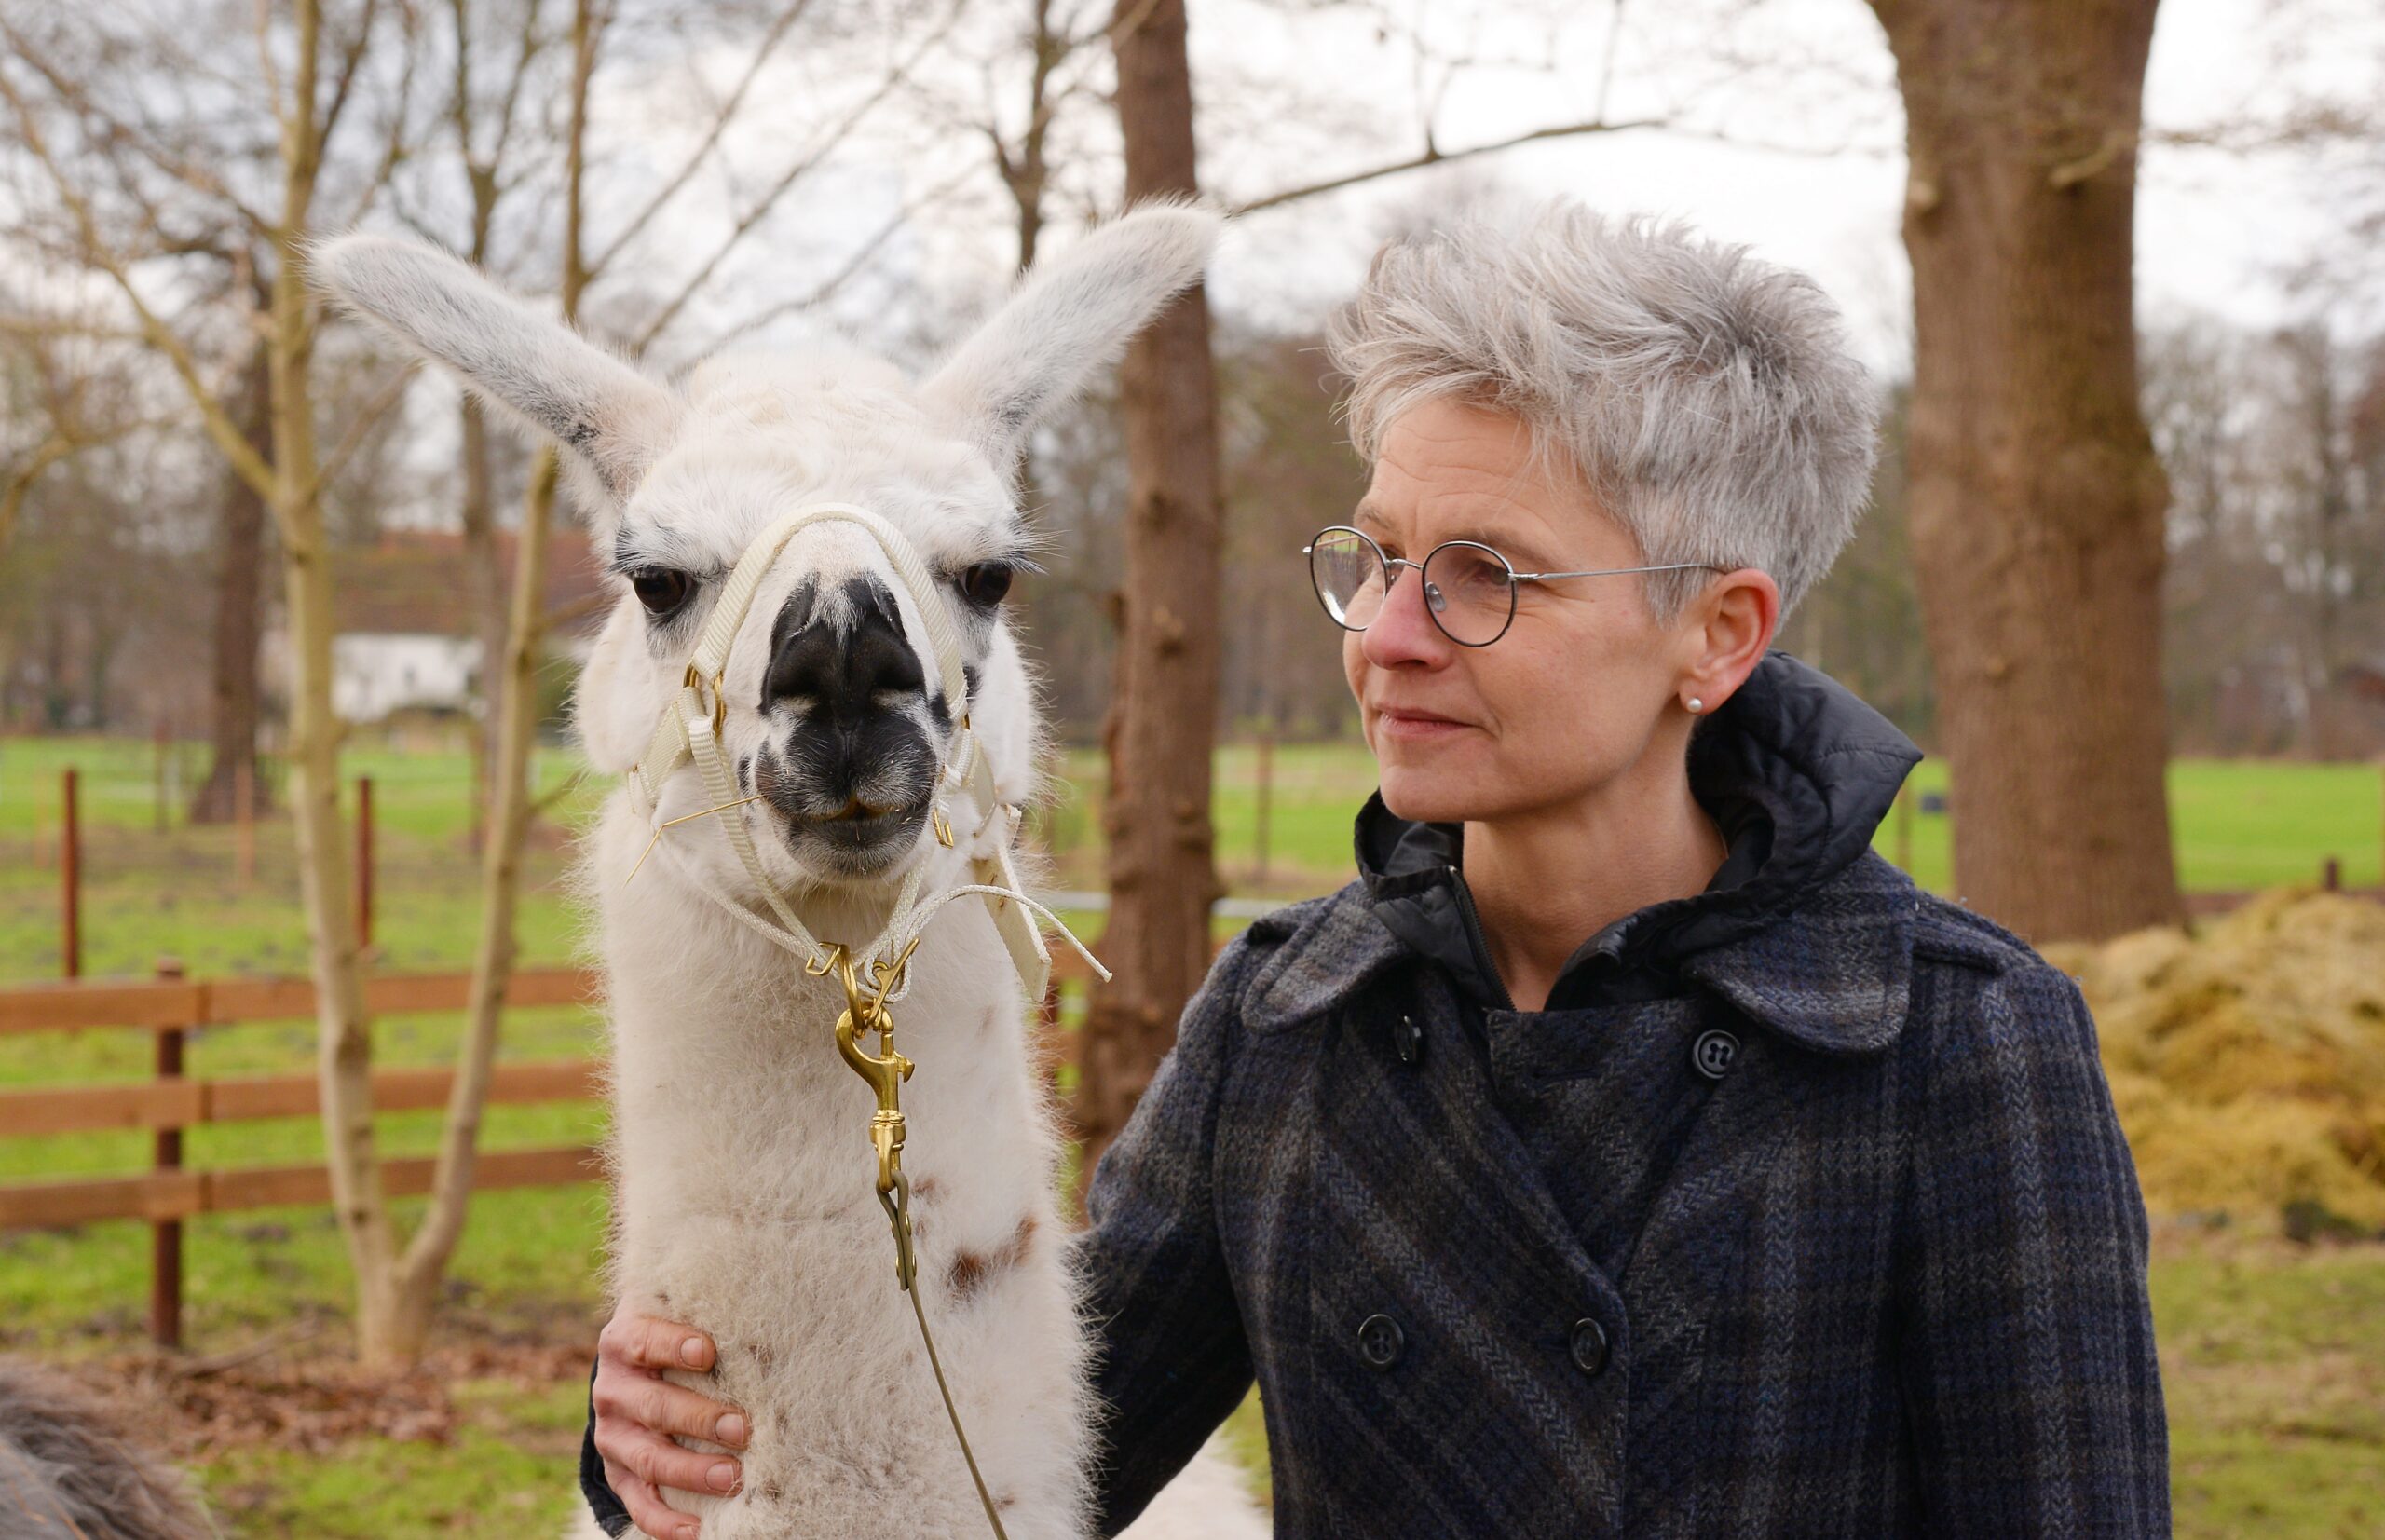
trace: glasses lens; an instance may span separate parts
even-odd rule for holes
[[[1503,634],[1512,615],[1514,601],[1513,575],[1504,560],[1487,548],[1461,543],[1442,545],[1428,556],[1423,573],[1426,603],[1436,620],[1451,639],[1468,646],[1485,646]]]
[[[1329,616],[1346,629],[1362,630],[1370,623],[1381,607],[1384,586],[1384,570],[1380,553],[1369,539],[1353,529],[1332,528],[1320,533],[1311,544],[1312,574],[1316,592]]]

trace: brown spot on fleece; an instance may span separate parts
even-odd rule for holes
[[[964,1251],[956,1256],[947,1277],[948,1286],[957,1302],[966,1302],[994,1274],[1018,1265],[1029,1254],[1038,1221],[1031,1213],[1023,1217],[1011,1238],[990,1254]]]

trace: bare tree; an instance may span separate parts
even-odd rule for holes
[[[523,501],[500,675],[494,657],[484,669],[497,737],[490,766],[489,838],[484,844],[480,920],[465,1032],[451,1089],[428,1212],[401,1258],[396,1283],[398,1355],[410,1362],[424,1347],[443,1277],[464,1229],[476,1165],[478,1134],[494,1070],[503,1004],[516,953],[515,921],[527,832],[536,809],[529,773],[531,746],[538,724],[536,681],[547,634],[545,578],[558,481],[557,457],[551,446],[538,451]],[[564,320],[575,321],[587,276],[582,252],[583,186],[590,86],[602,28],[592,0],[575,0],[569,36],[571,65],[560,293]]]
[[[139,257],[115,243],[79,174],[95,162],[74,162],[55,132],[89,133],[94,104],[13,21],[7,28],[20,68],[0,68],[0,95],[11,114],[20,149],[41,171],[74,236],[77,257],[114,283],[140,334],[172,368],[214,447],[266,504],[279,534],[293,674],[290,756],[302,893],[316,993],[322,1119],[334,1207],[358,1280],[361,1348],[368,1361],[386,1361],[393,1350],[395,1246],[372,1125],[369,1029],[363,1002],[356,917],[350,910],[348,852],[337,799],[341,727],[333,711],[333,581],[321,490],[339,465],[320,453],[313,377],[317,313],[307,276],[307,252],[323,192],[326,149],[366,76],[369,52],[384,20],[375,0],[365,0],[328,34],[322,0],[291,0],[286,10],[258,7],[252,34],[267,99],[274,148],[270,202],[231,184],[221,168],[182,161],[167,145],[143,139],[143,156],[171,160],[171,176],[252,227],[272,264],[261,325],[267,376],[269,453],[258,450],[221,383],[210,378],[193,341],[143,280]],[[29,73],[54,93],[38,105]]]
[[[2028,0],[1985,7],[1951,0],[1873,0],[1895,55],[1907,108],[1910,169],[1903,234],[1914,269],[1916,355],[1910,453],[1914,546],[1937,676],[1941,733],[1950,763],[1956,889],[1970,906],[2035,939],[2089,939],[2184,919],[2167,817],[2165,712],[2160,665],[2164,477],[2139,412],[2132,285],[2135,169],[2154,0]]]
[[[1218,589],[1220,518],[1216,386],[1206,293],[1197,286],[1168,307],[1130,348],[1120,375],[1130,478],[1117,672],[1105,740],[1111,768],[1103,816],[1111,905],[1103,949],[1115,975],[1096,996],[1087,1022],[1077,1115],[1085,1173],[1119,1130],[1173,1039],[1177,1016],[1208,970],[1207,913],[1220,891],[1212,860],[1211,755],[1219,679]],[[1124,148],[1126,202],[1198,193],[1183,0],[1121,0],[1111,41],[1117,59],[1117,100]]]
[[[195,824],[224,823],[242,816],[241,798],[245,790],[249,814],[264,813],[272,802],[269,783],[258,772],[257,745],[263,693],[258,657],[265,612],[262,593],[267,523],[266,499],[248,478],[227,467],[221,472],[221,520],[217,554],[210,720],[211,770],[193,793],[188,814]],[[226,401],[240,434],[260,457],[270,456],[270,364],[265,347],[254,347]]]

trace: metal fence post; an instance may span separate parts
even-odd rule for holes
[[[358,804],[354,877],[357,934],[360,949],[371,947],[374,926],[374,865],[375,852],[374,788],[372,777],[360,775],[356,781]]]
[[[81,874],[81,844],[79,831],[79,777],[77,768],[68,767],[62,772],[61,847],[61,852],[62,925],[61,947],[63,977],[79,978],[81,970],[80,898]]]

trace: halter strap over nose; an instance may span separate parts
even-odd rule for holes
[[[665,831],[687,819],[661,820],[659,807],[666,781],[684,764],[695,765],[716,814],[731,814],[744,801],[722,755],[720,737],[726,715],[724,681],[729,652],[763,580],[796,533],[814,524],[841,521],[860,527],[875,539],[910,599],[926,636],[954,730],[948,757],[940,765],[930,821],[940,843],[966,849],[975,879],[922,901],[919,868],[905,880],[884,931],[869,947],[849,951],[864,966],[905,954],[943,904],[969,893],[982,896],[1030,996],[1041,999],[1048,983],[1049,955],[1030,914],[1047,919],[1105,980],[1109,973],[1049,909],[1021,893],[1010,852],[1020,820],[1019,809],[1002,802],[968,718],[965,675],[953,627],[924,562],[903,533],[878,513],[846,503],[812,505],[775,521],[748,546],[734,566],[698,642],[676,698],[662,710],[655,732],[629,779],[634,798],[654,829],[648,851],[661,850]],[[719,825],[778,923],[755,914],[668,854],[681,874],[737,920],[796,954],[814,972],[825,967],[834,949],[813,936],[767,876],[743,818],[722,815]],[[965,838],[956,838],[947,801],[957,790],[975,806]],[[908,985],[898,969],[891,999],[901,999]]]

